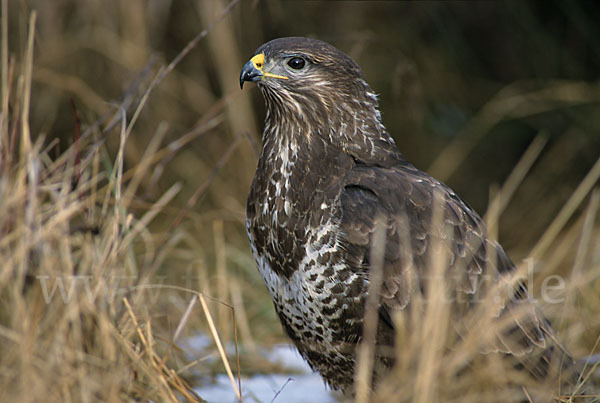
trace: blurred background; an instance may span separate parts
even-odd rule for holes
[[[492,192],[501,186],[533,140],[540,135],[546,145],[499,219],[499,239],[517,263],[524,258],[600,156],[600,6],[595,2],[564,1],[462,2],[320,1],[243,0],[233,3],[219,0],[13,0],[9,2],[9,47],[13,53],[25,49],[30,11],[38,11],[30,121],[32,135],[59,140],[54,146],[57,155],[74,142],[76,110],[84,130],[128,99],[132,107],[125,110],[129,120],[159,69],[173,60],[189,42],[203,30],[209,31],[153,90],[132,131],[125,149],[125,169],[136,165],[155,133],[165,131],[161,144],[166,150],[148,171],[130,207],[133,213],[143,214],[152,202],[176,181],[184,187],[152,225],[152,236],[162,240],[169,233],[169,244],[153,275],[162,276],[164,282],[196,289],[235,306],[243,345],[267,344],[285,339],[250,253],[244,227],[245,200],[256,165],[264,108],[259,92],[251,85],[239,90],[239,70],[262,42],[282,36],[309,36],[329,42],[354,58],[365,72],[368,82],[378,94],[384,123],[406,157],[418,167],[443,180],[481,214],[485,214]],[[98,137],[108,157],[117,155],[119,127]],[[231,335],[228,312],[221,312],[220,330]],[[155,309],[156,319],[174,327],[164,310]],[[569,260],[559,269],[569,272]]]

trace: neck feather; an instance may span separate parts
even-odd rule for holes
[[[332,91],[328,89],[314,88],[295,88],[294,91],[263,89],[267,110],[263,137],[263,153],[267,148],[270,154],[286,151],[286,147],[302,154],[304,147],[308,147],[307,156],[309,160],[316,159],[316,163],[323,163],[323,158],[331,159],[327,156],[309,149],[316,148],[329,153],[345,153],[361,163],[380,165],[389,165],[403,159],[394,142],[382,123],[376,95],[364,80],[358,80],[351,94],[342,94],[332,101],[331,95]]]

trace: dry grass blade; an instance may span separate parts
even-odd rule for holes
[[[2,0],[1,6],[2,8],[2,13],[0,17],[1,21],[1,34],[0,39],[1,43],[0,50],[1,85],[2,107],[2,114],[0,118],[0,162],[5,163],[4,156],[8,156],[8,137],[9,95],[9,81],[8,76],[9,72],[8,59],[8,0]]]
[[[124,247],[145,228],[159,213],[175,196],[181,189],[181,184],[177,183],[170,187],[152,207],[149,211],[146,212],[139,221],[135,224],[130,233],[128,233],[123,242]]]
[[[33,64],[33,48],[35,33],[36,13],[34,10],[30,16],[26,56],[24,66],[23,76],[21,77],[24,86],[23,89],[23,99],[21,127],[21,158],[24,160],[31,150],[31,135],[29,127],[29,116],[31,96],[31,88]]]
[[[438,382],[442,360],[442,351],[446,341],[449,316],[449,303],[445,272],[446,271],[447,251],[442,239],[436,239],[433,244],[427,258],[431,269],[429,285],[425,299],[428,303],[424,305],[423,322],[420,336],[423,341],[416,378],[414,386],[414,392],[415,400],[419,402],[428,402],[440,400],[442,391]],[[443,227],[443,196],[434,192],[433,211],[430,226],[434,228]]]
[[[175,343],[178,339],[190,316],[195,305],[197,299],[195,295],[194,297],[191,298],[189,303],[177,327],[173,336],[173,343]]]
[[[357,368],[355,377],[356,391],[356,403],[365,403],[370,401],[370,397],[376,338],[377,333],[379,294],[383,280],[383,270],[386,236],[386,228],[380,217],[375,222],[375,230],[373,236],[373,246],[370,252],[371,269],[370,273],[369,290],[369,294],[366,302],[364,323],[363,328],[363,337],[357,351]]]
[[[152,136],[150,142],[138,164],[132,169],[133,173],[130,180],[124,195],[124,203],[129,205],[133,199],[135,194],[148,171],[151,167],[153,163],[153,158],[166,134],[168,129],[168,124],[164,122],[158,127],[154,136]],[[123,176],[127,178],[127,172]]]
[[[530,254],[535,260],[545,253],[569,219],[600,178],[600,157],[582,181],[566,203],[537,243]]]
[[[226,372],[230,380],[233,389],[236,395],[237,399],[241,402],[242,399],[241,394],[232,372],[220,338],[213,319],[204,297],[202,294],[198,294],[198,298],[200,301],[204,312],[212,335],[215,342],[222,361],[225,367]]]
[[[237,316],[237,325],[240,329],[240,333],[244,344],[253,355],[257,355],[257,344],[254,339],[245,307],[239,282],[236,278],[231,278],[230,290]]]
[[[580,238],[571,274],[574,277],[580,275],[586,263],[586,259],[590,250],[593,249],[593,241],[594,225],[596,221],[597,214],[600,207],[600,189],[597,188],[592,191],[587,209],[585,215]]]
[[[498,219],[528,172],[540,154],[547,142],[547,137],[543,134],[538,134],[529,146],[517,164],[513,169],[497,195],[491,199],[489,210],[484,218],[488,223],[488,228],[491,233],[496,233],[495,224],[497,224]],[[488,216],[492,210],[494,218],[488,220]]]

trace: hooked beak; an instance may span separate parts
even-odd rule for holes
[[[240,88],[243,89],[244,82],[247,81],[256,82],[262,80],[263,74],[255,65],[251,59],[243,67],[240,76]]]
[[[260,53],[251,58],[243,67],[240,76],[240,88],[243,89],[244,82],[249,81],[254,82],[261,81],[265,77],[269,77],[283,79],[288,79],[288,77],[278,75],[263,71],[264,63],[264,54]]]

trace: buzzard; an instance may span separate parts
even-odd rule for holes
[[[367,83],[360,67],[348,56],[331,45],[315,39],[291,37],[272,40],[260,46],[241,71],[240,86],[249,81],[257,84],[266,102],[266,116],[259,161],[247,201],[246,226],[252,252],[283,326],[301,354],[332,388],[353,394],[357,358],[356,349],[362,340],[369,292],[373,292],[377,321],[375,339],[373,381],[394,364],[395,317],[398,311],[409,313],[417,301],[424,301],[434,288],[433,256],[441,256],[446,296],[459,332],[470,325],[460,322],[467,312],[476,308],[482,292],[506,281],[515,267],[500,245],[489,238],[481,217],[447,186],[412,165],[400,152],[382,122],[376,95]],[[510,286],[512,298],[494,299],[500,307],[491,310],[508,324],[482,347],[482,352],[497,352],[514,360],[514,365],[536,378],[545,378],[561,361],[563,368],[570,367],[572,360],[556,341],[549,323],[536,310],[523,285]],[[376,260],[380,281],[375,285]],[[377,256],[377,238],[381,245]]]

